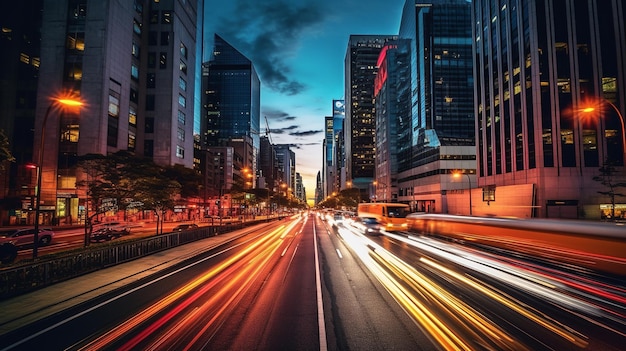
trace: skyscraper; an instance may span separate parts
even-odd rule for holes
[[[382,50],[377,63],[378,73],[375,80],[374,92],[376,115],[375,119],[376,127],[375,139],[376,143],[375,152],[375,176],[376,180],[375,189],[377,201],[398,202],[398,158],[403,149],[410,150],[410,141],[399,137],[410,133],[411,110],[410,67],[410,39],[400,39],[396,41],[390,41]]]
[[[410,40],[411,121],[409,126],[400,128],[398,154],[398,197],[401,202],[410,203],[416,211],[448,212],[448,193],[467,191],[475,182],[475,123],[473,106],[473,88],[471,20],[471,10],[469,2],[462,0],[407,0],[403,10],[399,33],[401,38]],[[467,173],[469,185],[453,178],[452,173]]]
[[[369,198],[372,194],[374,175],[375,136],[375,110],[373,98],[374,81],[377,73],[377,61],[381,50],[388,41],[398,39],[393,35],[350,35],[344,63],[345,71],[345,81],[344,85],[346,106],[344,132],[346,167],[346,180],[351,182],[352,186],[361,190],[362,198]]]
[[[77,156],[91,153],[104,155],[121,150],[152,158],[159,165],[180,164],[190,168],[193,164],[193,106],[196,53],[196,27],[198,2],[119,0],[102,1],[90,0],[44,0],[41,46],[41,61],[35,129],[35,145],[41,145],[45,153],[42,169],[41,207],[44,222],[48,223],[52,217],[74,220],[80,216],[79,209],[85,205],[84,188],[76,188],[77,181],[84,175],[77,173]],[[48,117],[47,112],[51,99],[65,91],[71,91],[87,104],[79,111],[51,111]],[[42,128],[47,117],[46,136],[42,145]]]
[[[472,2],[476,109],[478,124],[478,166],[481,186],[489,187],[495,201],[490,202],[499,214],[523,217],[542,217],[599,218],[610,213],[611,198],[598,192],[609,190],[593,179],[604,164],[615,166],[614,182],[624,181],[624,115],[626,111],[626,38],[625,21],[626,7],[621,1],[553,0],[509,0],[505,1],[477,0]],[[619,196],[615,214],[624,216],[626,205]]]
[[[253,64],[250,60],[215,33],[213,52],[212,56],[207,65],[208,71],[205,82],[205,90],[204,104],[206,108],[206,115],[201,122],[201,129],[204,136],[205,146],[214,146],[222,144],[232,138],[251,135],[257,155],[260,147],[260,81]]]

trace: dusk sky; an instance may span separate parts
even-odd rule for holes
[[[349,36],[353,34],[397,34],[404,0],[380,1],[376,0],[237,0],[231,1],[205,0],[205,41],[206,45],[203,62],[210,58],[213,34],[218,34],[253,62],[261,81],[261,130],[265,131],[265,116],[268,120],[273,144],[291,144],[296,156],[296,171],[302,175],[308,199],[314,198],[316,175],[322,168],[322,150],[324,117],[332,115],[332,99],[344,99],[344,62]]]

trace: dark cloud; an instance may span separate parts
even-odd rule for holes
[[[294,132],[290,133],[290,135],[299,137],[303,137],[315,135],[321,133],[323,133],[323,130],[311,130],[309,131],[304,131]]]
[[[303,83],[290,76],[291,70],[286,61],[299,49],[301,35],[316,28],[325,18],[326,13],[320,1],[312,1],[302,4],[295,4],[291,1],[285,0],[266,1],[250,0],[238,0],[235,6],[235,13],[228,17],[222,18],[215,31],[228,41],[235,40],[232,44],[252,60],[261,78],[264,85],[273,90],[288,95],[297,95],[307,88]]]
[[[261,113],[266,117],[271,120],[279,121],[292,121],[296,119],[297,117],[290,115],[286,112],[269,108],[271,109],[266,109]]]

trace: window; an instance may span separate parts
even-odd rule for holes
[[[144,143],[144,156],[148,157],[152,157],[154,152],[154,141],[152,140],[145,140]]]
[[[186,75],[187,73],[187,67],[186,63],[181,60],[180,63],[180,71]]]
[[[76,52],[80,52],[84,51],[84,36],[85,36],[84,32],[78,32],[76,33],[68,33],[66,39],[66,48],[70,51]]]
[[[139,58],[140,56],[140,45],[133,41],[132,46],[132,54],[135,58]]]
[[[152,72],[151,72],[147,74],[146,83],[147,88],[155,88],[156,84],[155,79],[156,81],[156,74]]]
[[[182,124],[183,125],[185,125],[186,121],[186,114],[183,112],[179,110],[178,113],[178,122]]]
[[[130,94],[129,99],[131,102],[138,103],[138,91],[136,89],[132,88],[130,90]]]
[[[163,11],[162,14],[161,23],[164,24],[170,24],[172,21],[172,15],[171,11]]]
[[[136,137],[134,133],[130,132],[129,131],[128,140],[128,150],[130,151],[134,151],[136,146]]]
[[[150,21],[149,19],[150,24],[156,24],[158,23],[159,15],[159,11],[157,10],[155,10],[150,12]]]
[[[75,123],[71,123],[64,125],[61,129],[61,133],[60,142],[63,143],[77,143],[79,139],[79,125]]]
[[[146,111],[154,111],[155,109],[155,95],[151,94],[146,94],[146,103],[145,107]]]
[[[180,128],[178,128],[177,132],[178,140],[184,142],[185,138],[185,133],[184,129]]]
[[[141,35],[141,23],[139,23],[135,18],[133,21],[133,30],[135,34],[140,35]]]
[[[69,81],[78,81],[82,80],[82,64],[78,62],[74,62],[76,63],[66,63],[65,69],[66,71],[66,80]]]
[[[146,118],[144,133],[154,133],[154,122],[155,122],[153,117],[150,117]]]
[[[119,118],[119,104],[120,106],[119,99],[119,94],[113,91],[110,91],[109,95],[108,114],[110,116],[115,118]]]
[[[186,91],[186,81],[181,77],[179,77],[179,86],[181,90]]]
[[[129,124],[133,126],[136,126],[137,124],[137,115],[136,108],[133,106],[129,106]]]
[[[179,158],[184,159],[184,148],[178,145],[177,144],[176,151],[176,156]]]
[[[151,45],[157,45],[158,43],[158,32],[154,31],[150,31],[149,33],[148,44]]]
[[[156,68],[156,53],[152,52],[149,52],[148,55],[148,64],[147,62],[148,68]]]
[[[139,78],[139,69],[137,65],[133,64],[131,66],[131,78],[134,80],[138,80]]]
[[[178,101],[180,106],[185,107],[186,107],[186,98],[181,94],[179,94],[179,96]]]
[[[159,58],[159,65],[160,69],[166,69],[167,67],[167,53],[165,52],[161,52]]]
[[[186,58],[187,58],[187,49],[185,45],[181,42],[180,45],[180,49],[181,57]]]
[[[169,45],[170,33],[168,32],[161,32],[161,40],[160,44],[163,46],[165,46]]]

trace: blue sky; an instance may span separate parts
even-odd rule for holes
[[[290,144],[296,155],[296,171],[302,175],[308,198],[314,198],[316,174],[322,169],[322,149],[324,117],[332,114],[332,99],[344,99],[344,62],[349,36],[353,34],[397,34],[404,0],[230,0],[205,0],[205,47],[204,61],[208,60],[212,46],[213,33],[217,33],[246,56],[253,62],[261,80],[261,127],[265,130],[264,116],[268,118],[273,144]]]

